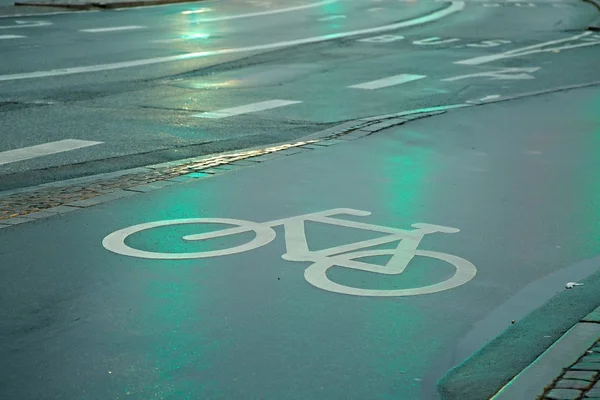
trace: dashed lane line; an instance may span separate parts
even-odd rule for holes
[[[119,31],[132,30],[143,29],[146,27],[144,26],[119,26],[115,27],[96,28],[84,29],[80,29],[79,32],[94,33],[99,33],[110,32]]]
[[[218,50],[188,53],[177,55],[135,60],[122,62],[66,68],[15,74],[0,75],[0,81],[8,81],[70,75],[74,74],[94,72],[152,65],[156,64],[229,54],[258,51],[264,51],[305,44],[316,43],[349,37],[389,31],[428,23],[435,21],[462,10],[465,6],[465,1],[453,1],[448,7],[420,17],[398,23],[372,28],[337,33],[314,37],[239,48],[223,49]]]
[[[403,74],[393,76],[355,85],[349,86],[349,88],[360,89],[373,90],[393,86],[425,78],[427,77],[425,75]]]
[[[0,40],[14,39],[25,38],[28,36],[18,35],[0,35]]]
[[[39,157],[79,149],[104,143],[102,142],[72,139],[67,139],[65,140],[57,141],[8,151],[0,152],[0,165],[2,165],[35,158]]]
[[[275,100],[268,100],[270,101],[265,101],[221,110],[192,115],[195,117],[213,119],[220,119],[238,115],[256,112],[280,107],[295,104],[301,103],[301,101]]]

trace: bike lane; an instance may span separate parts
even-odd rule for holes
[[[524,287],[568,265],[599,255],[599,113],[600,95],[596,89],[583,89],[456,111],[325,148],[309,150],[209,178],[127,198],[84,210],[0,230],[0,285],[1,301],[0,385],[3,397],[25,399],[58,398],[124,398],[349,399],[424,398],[425,377],[439,359],[453,349],[473,326]],[[369,211],[369,216],[340,216],[335,218],[412,231],[412,223],[427,223],[460,229],[457,233],[426,234],[417,248],[461,257],[475,265],[478,274],[464,285],[438,293],[399,297],[366,297],[335,293],[312,286],[303,277],[310,262],[287,261],[283,227],[275,226],[276,238],[264,246],[244,252],[212,258],[171,260],[127,257],[107,251],[101,241],[112,232],[141,223],[184,218],[227,218],[263,222],[339,208]],[[401,275],[382,275],[336,267],[328,271],[329,280],[348,286],[380,290],[422,287],[448,280],[456,270],[449,264],[429,257],[415,257]],[[126,243],[141,250],[174,253],[224,250],[251,241],[252,233],[242,233],[201,243],[181,241],[183,236],[221,229],[217,224],[197,225],[162,226],[133,235]],[[308,222],[304,226],[311,251],[381,237],[382,233]],[[384,265],[390,257],[378,256],[361,259],[372,264]],[[564,289],[564,282],[548,282],[549,293]],[[287,240],[298,244],[298,235],[288,234]],[[370,249],[392,248],[390,243]]]

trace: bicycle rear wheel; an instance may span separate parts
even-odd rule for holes
[[[113,232],[104,238],[102,244],[108,250],[115,253],[127,256],[140,258],[169,260],[180,259],[191,259],[215,257],[239,253],[255,249],[269,243],[275,238],[276,234],[272,228],[255,222],[232,219],[202,218],[191,218],[189,219],[181,219],[167,220],[145,223],[132,226]],[[204,224],[220,224],[233,225],[237,227],[222,230],[199,235],[199,238],[194,240],[202,240],[228,236],[240,233],[254,231],[256,235],[251,241],[231,248],[199,252],[176,253],[154,252],[137,249],[131,247],[125,243],[126,239],[133,234],[157,227],[170,226],[184,224]]]

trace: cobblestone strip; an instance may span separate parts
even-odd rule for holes
[[[224,154],[208,157],[174,162],[139,168],[127,173],[108,178],[102,178],[77,184],[48,184],[29,189],[19,190],[0,194],[0,229],[34,220],[91,206],[136,193],[144,193],[171,185],[209,177],[242,167],[254,165],[276,158],[310,150],[316,150],[340,143],[360,138],[390,127],[402,124],[410,120],[438,114],[445,111],[433,111],[431,112],[419,112],[409,116],[404,115],[400,117],[386,116],[378,120],[358,121],[341,125],[309,136],[307,140],[258,149]]]
[[[562,375],[555,380],[538,399],[549,400],[579,400],[583,399],[596,400],[600,400],[600,337],[597,342],[588,349],[575,363],[564,370]],[[596,310],[584,318],[581,322],[588,323],[595,323],[600,324],[600,306]]]

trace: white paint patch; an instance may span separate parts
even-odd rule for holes
[[[100,144],[104,142],[69,139],[59,141],[47,143],[40,145],[33,146],[2,152],[0,152],[0,165],[2,165],[49,155],[74,150]]]
[[[485,78],[493,80],[526,80],[535,79],[535,77],[529,74],[538,71],[541,67],[529,67],[527,68],[506,68],[497,70],[464,75],[458,76],[442,79],[442,81],[454,81],[472,78]]]
[[[306,9],[323,6],[333,3],[337,2],[339,0],[328,0],[326,1],[318,2],[305,5],[286,8],[258,12],[243,14],[228,16],[209,18],[197,20],[197,22],[212,22],[230,20],[244,18],[258,17],[261,16],[270,15]],[[186,12],[183,12],[184,15]]]
[[[284,226],[286,251],[282,256],[284,260],[313,263],[305,270],[304,277],[307,282],[318,288],[335,293],[359,296],[391,297],[429,294],[451,289],[462,285],[473,279],[477,271],[474,265],[465,259],[449,254],[431,251],[419,250],[418,246],[425,235],[435,233],[458,233],[459,229],[423,223],[411,224],[412,230],[404,230],[349,220],[334,218],[338,215],[369,216],[371,212],[340,208],[261,223],[239,220],[215,218],[199,218],[168,220],[145,223],[128,227],[111,233],[103,239],[102,244],[107,250],[122,255],[141,258],[169,260],[207,258],[234,254],[256,249],[269,243],[275,239],[277,233],[271,228],[278,226]],[[255,232],[254,238],[248,242],[234,247],[203,252],[185,253],[164,253],[141,250],[131,247],[125,243],[128,237],[139,232],[155,228],[185,224],[206,224],[231,224],[235,227],[212,232],[183,236],[183,241],[200,241],[225,237],[247,232]],[[331,281],[326,272],[334,266],[383,276],[402,274],[415,256],[432,258],[451,264],[455,269],[455,273],[445,280],[431,285],[398,289],[369,289],[347,286]],[[309,248],[305,228],[306,221],[386,234],[376,238],[313,251]],[[385,265],[369,264],[364,258],[383,255],[391,257]],[[391,243],[397,243],[395,248],[374,250],[373,247]]]
[[[324,17],[317,20],[320,21],[328,21],[340,19],[343,19],[348,18],[344,15],[331,15],[333,16]]]
[[[373,90],[386,87],[393,86],[425,78],[427,77],[423,75],[405,74],[401,74],[399,75],[393,76],[377,80],[359,84],[351,86],[349,88]]]
[[[244,114],[256,112],[300,103],[302,101],[273,100],[256,103],[210,112],[192,115],[195,117],[213,119],[219,119]]]
[[[375,12],[384,10],[384,8],[380,7],[372,7],[374,8],[369,8],[368,11],[371,12]]]
[[[394,35],[380,35],[382,36],[378,36],[362,39],[356,40],[359,42],[382,43],[387,43],[405,39],[404,38],[404,36]]]
[[[25,38],[28,36],[18,35],[0,35],[0,40],[13,39]]]
[[[33,21],[18,20],[14,21],[16,25],[14,25],[0,26],[0,29],[18,29],[35,27],[39,27],[52,25],[52,23],[51,22],[43,21]]]
[[[465,1],[453,1],[449,7],[418,18],[380,27],[343,32],[315,37],[246,47],[189,53],[177,55],[104,64],[31,72],[4,75],[0,75],[0,81],[7,81],[69,75],[144,66],[177,61],[188,60],[197,58],[256,51],[263,51],[305,44],[321,42],[343,38],[387,31],[424,24],[440,19],[464,9]]]
[[[442,39],[438,37],[431,37],[429,38],[413,41],[414,46],[415,45],[435,45],[451,43],[456,42],[461,40],[462,39],[454,38],[446,39]]]
[[[572,44],[562,45],[564,43],[581,39],[593,33],[591,32],[584,32],[584,33],[577,35],[568,38],[550,41],[509,51],[497,54],[482,56],[460,61],[454,62],[455,64],[470,65],[478,65],[498,60],[503,59],[544,52],[550,52],[595,45],[600,44],[600,41],[595,42]],[[555,47],[547,47],[558,44],[561,46]]]
[[[108,32],[121,31],[132,30],[143,29],[146,27],[144,26],[120,26],[116,27],[96,28],[87,29],[83,29],[79,30],[80,32],[93,33],[101,33]]]

